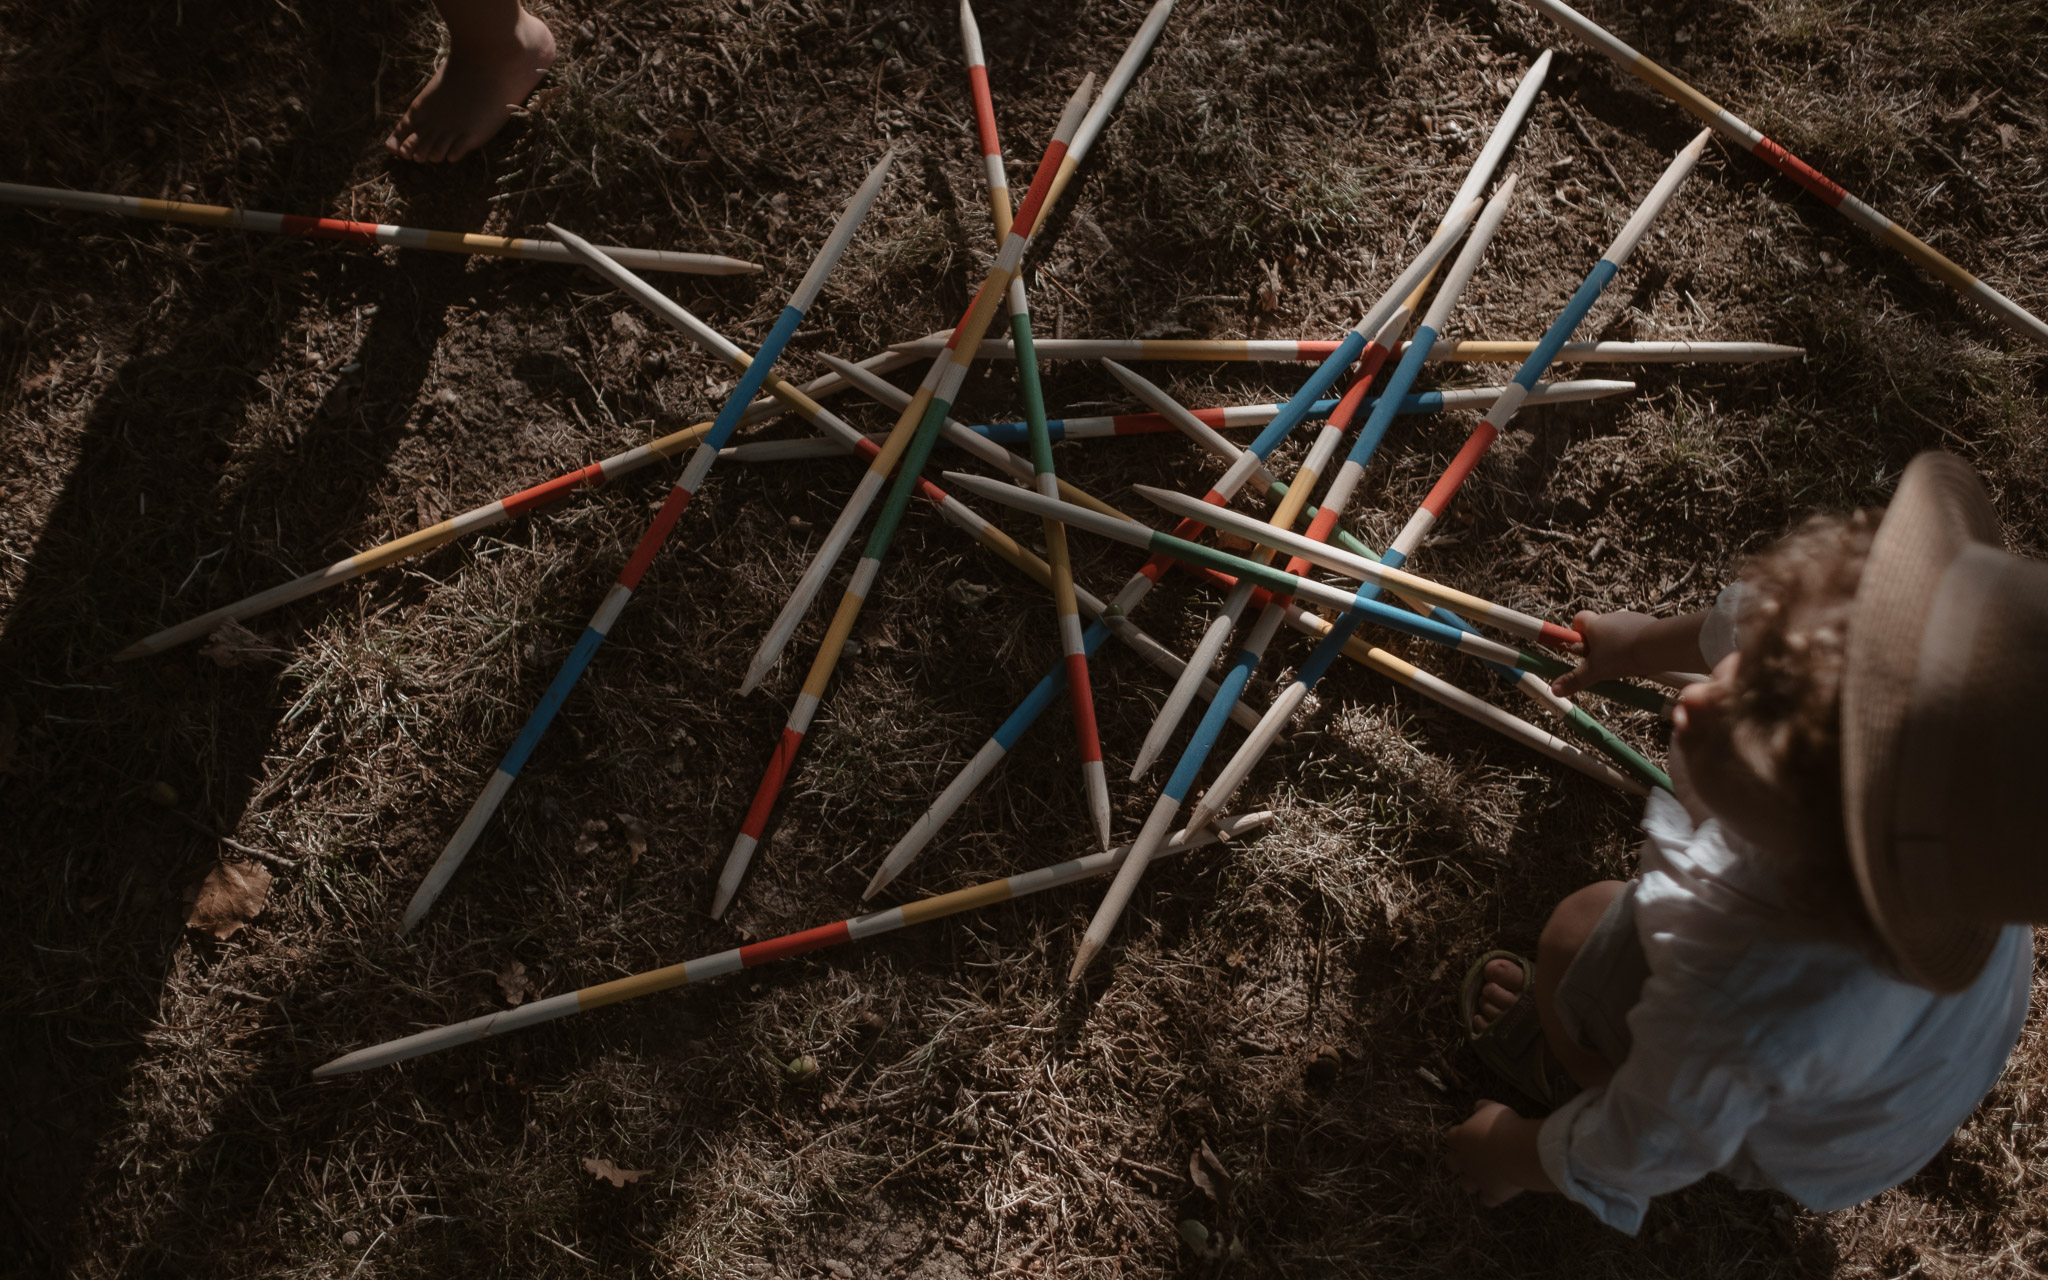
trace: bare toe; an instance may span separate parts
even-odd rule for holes
[[[1519,993],[1523,986],[1523,970],[1519,964],[1505,959],[1497,959],[1488,963],[1483,972],[1487,981],[1511,993]]]

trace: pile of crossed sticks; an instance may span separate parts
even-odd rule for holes
[[[116,658],[148,656],[689,450],[683,472],[531,716],[413,897],[401,930],[414,928],[447,887],[715,463],[865,456],[868,468],[748,667],[743,694],[768,676],[879,498],[882,504],[732,846],[709,910],[717,918],[733,900],[913,494],[1052,594],[1062,657],[883,859],[863,897],[870,900],[903,872],[1044,711],[1064,694],[1071,710],[1091,826],[1103,853],[639,974],[356,1051],[318,1068],[321,1077],[373,1067],[641,995],[1101,875],[1115,876],[1076,951],[1068,981],[1078,981],[1106,944],[1138,880],[1153,858],[1254,832],[1271,814],[1224,812],[1237,789],[1334,661],[1342,654],[1526,746],[1628,793],[1671,786],[1661,770],[1548,684],[1568,663],[1527,646],[1577,644],[1577,632],[1418,576],[1405,567],[1500,432],[1524,406],[1587,400],[1633,391],[1631,381],[1542,381],[1555,363],[1757,362],[1799,356],[1799,349],[1758,343],[1570,342],[1574,332],[1684,182],[1715,131],[1767,162],[2031,339],[2048,338],[2048,327],[1717,105],[1557,0],[1532,0],[1542,12],[1708,124],[1674,159],[1540,338],[1518,343],[1450,339],[1456,307],[1515,198],[1516,176],[1493,179],[1548,73],[1550,52],[1533,63],[1424,246],[1349,331],[1334,341],[1034,341],[1021,269],[1035,233],[1100,134],[1165,25],[1175,0],[1158,0],[1101,88],[1087,75],[1068,101],[1022,201],[1012,210],[980,39],[968,1],[961,0],[961,29],[999,254],[956,326],[854,364],[825,356],[834,372],[799,389],[771,372],[883,188],[894,151],[871,169],[757,351],[750,356],[633,273],[641,269],[735,275],[758,267],[710,255],[598,247],[551,223],[552,240],[513,240],[0,184],[0,200],[373,243],[580,263],[624,290],[740,373],[718,416],[139,640]],[[1110,789],[1096,727],[1089,661],[1112,634],[1176,680],[1137,756],[1132,782],[1148,772],[1200,696],[1207,706],[1133,843],[1112,849]],[[1181,430],[1225,466],[1200,498],[1138,485],[1135,492],[1179,521],[1169,533],[1149,526],[1054,475],[1054,440]],[[1377,552],[1337,527],[1393,417],[1480,408],[1483,418],[1391,545]],[[1317,366],[1288,402],[1191,411],[1116,360],[1294,361]],[[1355,637],[1367,621],[1478,658],[1572,736],[1570,741]],[[1224,592],[1195,653],[1183,661],[1132,621],[1139,603],[1175,563]],[[1049,420],[1038,376],[1039,361],[1095,359],[1153,413]],[[948,417],[972,361],[1013,362],[1026,421],[967,427]],[[1149,557],[1107,603],[1075,584],[1067,544],[1072,529],[1136,545]],[[1262,715],[1240,702],[1250,678],[1282,624],[1316,640],[1292,680]],[[1423,365],[1439,361],[1517,362],[1514,377],[1498,387],[1416,392]],[[1041,518],[1047,550],[1042,560],[948,492],[961,491]],[[819,402],[854,389],[900,411],[886,435],[863,435]],[[816,426],[819,439],[731,444],[737,429],[790,411]],[[1181,811],[1229,719],[1249,732],[1176,833]],[[1281,482],[1265,465],[1294,429],[1313,418],[1323,423],[1291,480]],[[925,471],[940,438],[1004,477]],[[1653,712],[1669,705],[1666,691],[1610,682],[1590,692]],[[909,395],[880,376],[927,357],[928,371]],[[1272,504],[1265,520],[1229,509],[1248,483]],[[1243,556],[1197,541],[1207,528],[1253,545]],[[1350,434],[1352,443],[1317,505],[1309,503]],[[1242,449],[1220,431],[1257,426],[1258,435]],[[1240,645],[1216,679],[1210,675],[1233,633]],[[1009,337],[988,336],[999,310],[1008,311]]]

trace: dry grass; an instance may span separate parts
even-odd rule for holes
[[[547,994],[847,914],[879,856],[1055,656],[1046,601],[921,508],[913,512],[729,925],[701,909],[822,620],[813,618],[761,696],[737,698],[736,677],[856,472],[827,462],[716,473],[437,913],[414,941],[393,939],[394,918],[583,625],[667,481],[652,472],[258,620],[276,656],[225,671],[188,650],[117,668],[103,656],[150,629],[709,414],[729,382],[615,295],[568,271],[0,210],[0,789],[10,813],[4,1265],[21,1273],[333,1276],[620,1273],[705,1276],[1120,1274],[2033,1275],[2048,1261],[2048,1053],[2035,1026],[1991,1099],[1926,1172],[1863,1208],[1825,1216],[1711,1181],[1660,1202],[1634,1241],[1553,1200],[1475,1213],[1440,1169],[1440,1135],[1483,1082],[1455,1045],[1451,981],[1483,946],[1528,943],[1558,895],[1630,865],[1632,807],[1358,671],[1335,676],[1246,791],[1280,816],[1263,838],[1166,865],[1149,878],[1099,979],[1074,1000],[1057,983],[1094,895],[1069,891],[319,1087],[306,1072],[343,1049],[503,1005],[495,975],[518,959]],[[799,372],[949,323],[990,249],[948,4],[879,8],[843,0],[557,4],[543,9],[565,44],[557,75],[486,155],[444,172],[386,164],[381,129],[434,61],[437,26],[416,6],[83,5],[0,4],[0,171],[24,181],[520,234],[551,218],[600,239],[754,257],[762,277],[664,284],[736,341],[758,341],[837,205],[887,137],[912,150],[787,360]],[[1587,327],[1605,336],[1751,338],[1804,344],[1797,366],[1644,371],[1637,397],[1533,414],[1488,457],[1426,560],[1434,573],[1532,609],[1693,607],[1803,512],[1878,501],[1913,451],[1945,443],[1985,470],[2018,549],[2048,553],[2048,436],[2041,360],[1752,162],[1715,151]],[[1048,237],[1034,302],[1047,335],[1328,335],[1358,313],[1425,227],[1524,65],[1554,34],[1516,4],[1271,6],[1185,4]],[[2039,312],[2047,276],[2048,25],[2030,2],[1676,4],[1603,17]],[[1459,321],[1473,337],[1533,336],[1691,125],[1596,64],[1566,56],[1512,159],[1529,183]],[[1080,788],[1057,712],[911,872],[931,892],[1072,855]],[[1081,69],[1101,70],[1138,20],[1138,4],[989,4],[980,13],[1016,182]],[[199,944],[179,930],[179,896],[223,851],[219,836],[284,856],[267,914],[231,943]],[[1464,437],[1466,421],[1404,419],[1357,500],[1359,536],[1384,542]],[[1196,487],[1211,464],[1161,438],[1062,447],[1062,472],[1109,497],[1135,481]],[[1104,739],[1119,777],[1165,690],[1156,673],[1114,650],[1098,666]],[[1194,404],[1284,397],[1288,369],[1152,369]],[[1185,650],[1206,598],[1170,578],[1141,620]],[[1049,372],[1055,407],[1125,402],[1092,370]],[[967,413],[1014,418],[1012,383],[998,372],[969,382]],[[1100,590],[1129,571],[1127,554],[1081,538],[1080,574]],[[1187,1175],[1203,1142],[1232,1176],[1214,1203]],[[1153,793],[1118,783],[1119,833],[1133,833]],[[592,1179],[586,1156],[653,1173],[622,1189]],[[944,595],[956,579],[998,588],[974,609]],[[1220,1257],[1197,1257],[1180,1222],[1203,1222]],[[1270,268],[1284,283],[1277,311],[1251,304]]]

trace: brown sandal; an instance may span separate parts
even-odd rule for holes
[[[1481,1062],[1504,1081],[1546,1110],[1554,1110],[1581,1090],[1548,1048],[1533,995],[1535,963],[1511,951],[1493,950],[1479,957],[1469,969],[1461,988],[1459,1004],[1465,1040]],[[1472,1022],[1478,1011],[1479,996],[1485,982],[1484,969],[1490,962],[1504,959],[1519,965],[1524,976],[1521,995],[1480,1033],[1472,1031]]]

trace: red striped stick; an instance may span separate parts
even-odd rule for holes
[[[383,245],[564,263],[577,261],[563,245],[551,241],[427,230],[330,218],[287,215],[184,202],[149,199],[0,182],[0,203],[105,213],[179,223],[265,232],[375,246]],[[718,275],[761,272],[760,265],[717,255],[606,247],[601,251],[632,269]]]
[[[1762,133],[1580,13],[1557,0],[1532,0],[1540,12],[1690,113],[1713,130],[1807,190],[1879,242],[1892,247],[1963,296],[1982,304],[2014,331],[2038,343],[2048,342],[2048,324],[1940,253]]]

